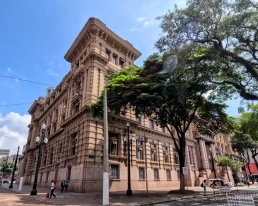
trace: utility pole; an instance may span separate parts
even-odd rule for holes
[[[14,166],[12,176],[11,182],[9,188],[13,188],[13,183],[15,172],[18,159],[19,151],[20,147],[18,147],[17,153]]]
[[[147,156],[147,147],[146,147],[148,139],[145,137],[145,134],[144,136],[144,141],[145,145],[144,143],[145,153],[145,168],[146,182],[146,187],[147,197],[148,195],[148,176],[147,173],[148,175],[148,171]]]
[[[109,205],[109,171],[108,154],[108,126],[107,109],[107,92],[108,91],[104,90],[104,105],[103,103],[104,111],[104,143],[103,160],[103,201],[103,205]]]

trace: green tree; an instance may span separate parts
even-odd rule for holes
[[[242,160],[248,167],[249,173],[251,172],[250,167],[250,160],[249,151],[250,151],[255,147],[257,147],[257,143],[256,145],[254,141],[253,141],[249,135],[245,134],[244,134],[239,130],[235,132],[231,139],[231,144],[233,149],[237,151],[242,158]]]
[[[1,168],[0,171],[4,173],[5,175],[9,175],[13,172],[14,166],[14,164],[12,163],[8,163],[6,164],[5,162],[1,164],[0,167]],[[18,168],[16,166],[16,172]]]
[[[239,170],[242,166],[243,168],[243,163],[237,160],[234,160],[228,156],[219,156],[216,160],[217,165],[223,167],[227,172],[228,178],[229,180],[229,177],[227,167],[228,167],[232,170],[233,174],[237,174],[238,168]]]
[[[245,159],[248,164],[250,163],[249,152],[250,151],[257,168],[258,168],[258,163],[256,159],[256,157],[258,154],[258,130],[257,126],[258,122],[258,105],[249,105],[249,111],[242,114],[238,121],[238,126],[233,136],[231,141],[232,143],[232,147],[238,151]],[[250,172],[250,167],[249,170]]]
[[[155,43],[160,52],[171,51],[184,47],[191,47],[197,54],[195,60],[199,62],[198,69],[210,77],[209,81],[217,84],[221,86],[221,90],[225,90],[228,94],[232,94],[236,92],[242,97],[247,100],[258,100],[258,29],[257,25],[258,13],[258,3],[254,0],[211,0],[207,1],[193,0],[189,0],[185,9],[179,9],[175,6],[174,11],[169,11],[164,15],[158,18],[161,22],[161,27],[163,31],[164,35]]]
[[[232,125],[224,111],[225,105],[210,101],[203,96],[214,87],[210,84],[206,83],[205,75],[198,74],[191,70],[185,69],[188,67],[181,67],[185,64],[179,60],[178,68],[172,73],[161,72],[163,68],[165,56],[161,56],[158,54],[153,54],[144,63],[144,68],[131,67],[112,74],[106,87],[107,91],[108,106],[111,114],[116,115],[124,114],[129,110],[135,110],[136,116],[143,115],[154,120],[156,124],[162,127],[166,127],[170,134],[176,150],[178,152],[180,165],[180,190],[184,190],[185,186],[184,177],[182,169],[185,165],[186,132],[188,131],[190,125],[194,122],[198,123],[196,127],[201,129],[202,134],[213,135],[219,133],[231,133]],[[91,105],[91,111],[93,116],[102,116],[103,100],[103,96],[101,96],[96,104]],[[215,124],[207,124],[205,128],[200,122],[209,122],[211,121]]]

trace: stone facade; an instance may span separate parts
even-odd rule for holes
[[[106,25],[96,18],[90,18],[66,54],[65,59],[71,63],[71,69],[51,95],[45,99],[41,97],[33,103],[29,110],[32,117],[29,129],[27,153],[21,163],[25,164],[25,184],[33,184],[38,152],[35,141],[35,136],[40,136],[41,124],[47,124],[46,135],[50,141],[44,147],[38,181],[38,185],[49,187],[50,181],[55,180],[59,183],[67,178],[70,182],[69,190],[79,192],[93,192],[102,190],[102,183],[103,123],[101,119],[95,119],[90,116],[89,104],[96,102],[104,87],[110,74],[130,65],[134,65],[134,61],[142,54],[127,41],[122,39],[109,29]],[[115,122],[109,123],[109,144],[110,182],[110,191],[125,191],[127,187],[127,172],[126,123],[130,122],[131,144],[131,171],[132,189],[145,189],[146,181],[146,169],[149,188],[166,188],[179,186],[179,164],[178,157],[168,131],[155,125],[153,120],[141,117],[136,118],[133,112],[129,112],[124,116],[117,117]],[[187,179],[188,186],[199,185],[202,180],[211,177],[211,168],[209,162],[209,147],[212,147],[214,154],[216,153],[215,140],[209,137],[203,137],[196,130],[193,125],[187,134],[186,159],[186,166],[191,171]]]

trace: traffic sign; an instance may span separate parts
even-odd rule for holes
[[[188,168],[187,167],[183,167],[183,173],[184,175],[188,175]]]

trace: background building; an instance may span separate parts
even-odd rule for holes
[[[95,18],[90,18],[66,54],[65,59],[71,63],[71,70],[51,94],[46,98],[41,97],[33,103],[29,110],[32,117],[29,127],[29,133],[27,142],[28,146],[21,164],[25,164],[25,180],[26,184],[33,184],[38,152],[35,141],[35,137],[40,135],[41,124],[46,123],[46,135],[49,139],[49,143],[44,147],[38,181],[38,185],[47,187],[52,179],[59,182],[65,179],[70,181],[69,190],[80,192],[102,191],[103,133],[103,123],[101,119],[92,118],[90,114],[89,105],[96,102],[104,87],[110,74],[130,65],[134,65],[134,61],[142,54],[131,44],[117,35],[102,22]],[[125,191],[127,187],[127,172],[126,123],[130,122],[131,148],[131,169],[132,189],[145,189],[146,171],[147,170],[149,188],[170,188],[174,186],[179,186],[179,159],[171,138],[167,130],[156,125],[153,120],[135,116],[133,112],[129,112],[124,116],[116,117],[115,122],[109,124],[109,143],[110,191]],[[212,170],[209,161],[210,147],[216,158],[217,152],[216,139],[200,135],[193,124],[187,135],[186,158],[186,166],[190,172],[186,180],[188,186],[199,185],[202,180],[212,177]],[[230,147],[229,143],[223,143],[226,147]]]
[[[49,87],[48,89],[47,87],[46,94],[46,98],[47,98],[52,94],[55,89],[55,87]]]
[[[8,149],[0,149],[0,158],[9,156],[10,150]]]

